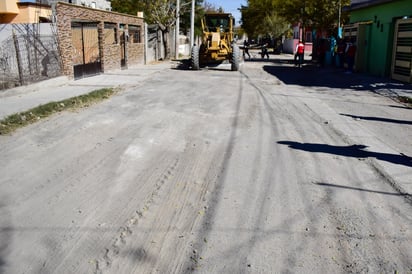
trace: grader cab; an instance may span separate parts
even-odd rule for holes
[[[231,71],[239,71],[240,55],[240,50],[234,39],[234,19],[232,15],[227,13],[208,13],[202,18],[201,22],[203,34],[202,35],[202,41],[200,46],[194,45],[191,52],[191,65],[193,70],[199,70],[201,66],[205,66],[211,64],[218,64],[228,60],[231,64]]]

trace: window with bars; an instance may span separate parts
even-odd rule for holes
[[[142,43],[141,38],[141,27],[139,26],[129,25],[128,32],[129,30],[129,36],[131,40],[132,43]]]

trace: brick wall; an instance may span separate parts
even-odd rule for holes
[[[121,69],[121,52],[122,48],[120,42],[122,33],[121,29],[127,31],[129,25],[140,26],[141,32],[141,43],[133,43],[132,39],[128,39],[126,43],[126,52],[125,56],[127,56],[126,62],[127,66],[144,63],[144,36],[143,27],[144,25],[143,18],[118,13],[95,9],[59,2],[56,6],[56,15],[58,32],[59,48],[61,56],[62,68],[62,73],[70,77],[74,77],[73,58],[73,40],[71,26],[71,22],[97,22],[101,66],[103,72],[114,69]],[[106,38],[104,28],[104,23],[112,23],[116,24],[116,39],[110,36],[111,42],[105,42]]]

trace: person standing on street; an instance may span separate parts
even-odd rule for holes
[[[268,49],[268,45],[269,44],[266,43],[262,44],[261,49],[261,56],[263,60],[266,55],[267,59],[269,59]]]
[[[323,68],[325,67],[327,47],[327,40],[325,39],[321,39],[319,45],[318,52],[319,64],[321,68]]]
[[[304,47],[305,47],[302,41],[300,39],[299,42],[296,46],[295,51],[295,66],[302,67],[303,62],[304,58]]]
[[[248,56],[249,61],[251,58],[249,52],[249,46],[250,46],[248,41],[246,40],[244,40],[244,45],[243,56],[245,60],[246,53]]]
[[[352,38],[350,43],[348,43],[345,51],[346,53],[346,57],[348,68],[348,70],[349,71],[345,72],[349,74],[353,72],[354,62],[355,61],[356,47],[355,40]]]
[[[345,57],[345,51],[346,45],[344,40],[343,39],[339,39],[337,46],[336,52],[337,54],[337,61],[338,59],[337,63],[336,61],[337,67],[342,68],[344,67]]]

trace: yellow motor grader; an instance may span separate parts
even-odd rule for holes
[[[191,53],[191,66],[193,70],[199,70],[201,66],[205,66],[211,64],[218,64],[228,60],[231,64],[231,71],[239,71],[240,55],[240,50],[234,39],[234,17],[228,13],[206,13],[201,22],[203,32],[201,46],[193,45]]]

